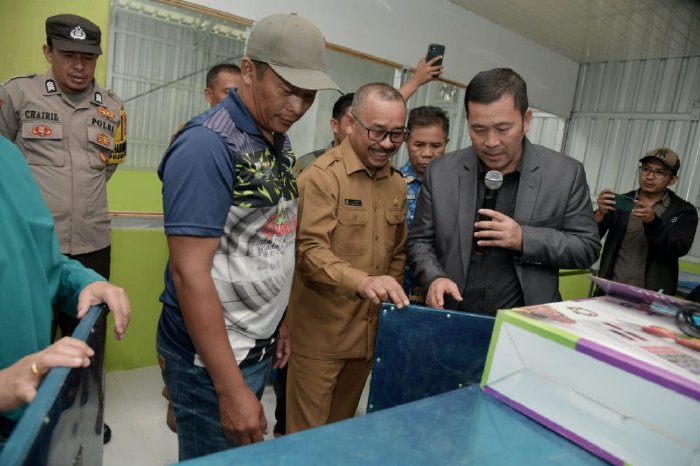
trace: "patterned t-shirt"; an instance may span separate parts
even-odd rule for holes
[[[287,305],[294,267],[294,252],[298,199],[296,183],[291,167],[293,158],[288,138],[284,134],[275,135],[274,147],[267,142],[249,113],[236,94],[232,92],[223,103],[194,118],[175,136],[160,165],[158,172],[163,184],[164,225],[166,235],[220,237],[211,272],[220,300],[230,342],[238,362],[243,366],[259,361],[273,350],[275,332]],[[198,365],[202,365],[184,323],[170,272],[166,265],[165,276],[165,289],[160,298],[164,306],[159,325],[159,334],[184,357]]]

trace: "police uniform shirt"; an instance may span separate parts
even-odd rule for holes
[[[86,97],[76,105],[61,90],[50,71],[42,75],[31,75],[13,78],[0,87],[0,133],[15,143],[23,153],[39,185],[55,221],[62,253],[75,255],[92,252],[107,247],[110,243],[110,220],[108,215],[106,182],[126,156],[126,118],[121,100],[113,92],[104,90],[95,82]]]

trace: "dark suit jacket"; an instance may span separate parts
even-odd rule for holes
[[[558,274],[560,268],[588,268],[597,260],[600,249],[598,226],[595,222],[583,165],[574,159],[541,146],[533,145],[525,138],[522,166],[514,218],[522,227],[523,250],[515,265],[526,305],[560,301]],[[446,277],[454,281],[463,293],[468,275],[477,206],[478,169],[476,153],[470,147],[450,154],[431,162],[425,173],[413,223],[407,241],[408,259],[415,269],[419,282],[426,290],[435,278]],[[455,307],[456,303],[446,297],[446,308]]]

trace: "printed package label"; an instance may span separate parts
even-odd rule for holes
[[[481,385],[484,391],[613,464],[656,465],[700,465],[700,340],[687,336],[680,331],[672,314],[688,302],[682,300],[592,277],[607,296],[511,309],[498,312]]]

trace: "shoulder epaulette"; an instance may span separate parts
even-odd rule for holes
[[[390,166],[390,171],[389,176],[397,176],[401,178],[402,182],[403,182],[407,184],[408,182],[404,177],[403,173],[399,170],[396,168],[392,166]],[[412,181],[416,178],[411,177],[411,181]]]
[[[32,78],[38,75],[35,73],[30,73],[32,74],[20,75],[12,77],[5,82],[4,84],[6,84],[12,81],[17,79],[28,78]]]
[[[107,89],[106,91],[108,95],[116,101],[119,105],[123,107],[124,105],[123,100],[117,95],[115,91],[111,89]]]
[[[323,154],[317,158],[316,166],[324,170],[342,159],[342,152],[337,148],[333,148]]]

